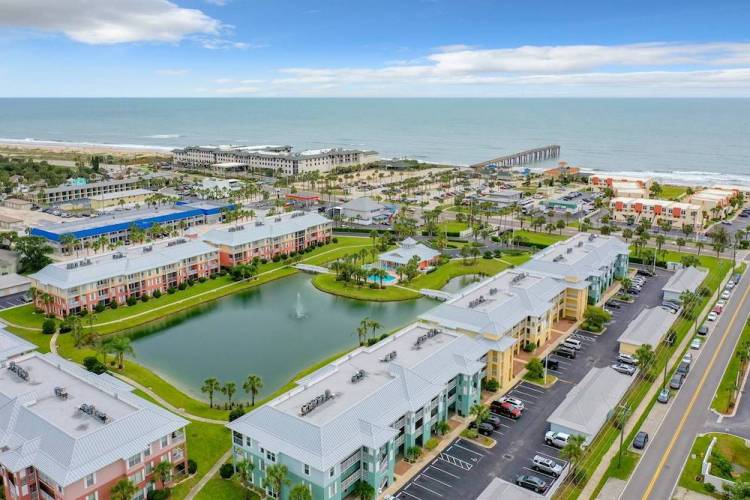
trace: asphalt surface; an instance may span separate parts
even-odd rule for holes
[[[22,292],[14,294],[3,297],[0,297],[0,309],[6,309],[15,306],[26,304],[27,302],[24,298],[27,292]]]
[[[620,498],[624,499],[639,498],[666,499],[671,497],[696,436],[704,431],[712,399],[723,375],[724,370],[733,354],[736,342],[750,313],[750,279],[746,273],[735,288],[728,303],[696,359],[695,353],[690,374],[672,402],[656,435],[652,436],[648,446]],[[743,401],[741,410],[746,413],[748,401]],[[737,427],[748,427],[747,419]]]
[[[656,277],[649,279],[634,304],[621,303],[621,309],[613,309],[613,320],[609,323],[605,332],[599,336],[579,331],[572,334],[582,342],[582,347],[575,359],[571,360],[551,355],[552,359],[559,360],[559,371],[549,371],[560,379],[548,390],[522,381],[509,391],[508,395],[523,401],[526,408],[519,420],[501,417],[502,426],[491,436],[498,442],[494,448],[486,449],[462,438],[455,439],[439,457],[429,462],[394,496],[403,500],[475,499],[496,476],[513,483],[519,474],[532,474],[541,478],[551,486],[556,479],[531,470],[531,459],[537,454],[546,456],[562,464],[558,450],[544,444],[543,437],[549,427],[546,420],[574,386],[594,367],[604,367],[613,364],[619,351],[617,339],[635,317],[646,307],[652,307],[661,303],[661,289],[672,273],[659,269]]]

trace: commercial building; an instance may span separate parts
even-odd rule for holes
[[[598,368],[593,366],[585,377],[569,391],[564,400],[547,419],[551,431],[583,436],[586,444],[590,443],[605,423],[612,415],[620,401],[632,383],[633,377],[618,372],[609,367]]]
[[[32,283],[30,279],[24,276],[14,273],[0,275],[0,297],[5,297],[11,295],[30,291],[31,283]]]
[[[167,460],[173,467],[168,484],[187,472],[187,452],[185,440],[185,428],[187,421],[133,394],[130,386],[107,374],[96,375],[56,355],[33,352],[7,361],[0,371],[0,397],[2,404],[0,423],[0,463],[6,498],[22,500],[43,499],[78,499],[93,500],[110,498],[110,488],[120,480],[128,479],[136,486],[137,492],[133,499],[144,500],[149,490],[155,489],[159,479],[152,474],[156,464]]]
[[[221,168],[221,164],[230,165],[232,170],[267,170],[279,172],[285,175],[295,175],[306,172],[315,171],[327,172],[337,168],[371,164],[379,160],[375,151],[368,151],[333,148],[293,152],[291,146],[187,146],[189,147],[173,150],[174,161],[177,165],[195,168]]]
[[[526,343],[545,344],[550,338],[553,324],[560,319],[578,320],[582,318],[587,302],[587,283],[581,281],[573,282],[528,270],[522,267],[504,272],[465,288],[444,303],[424,313],[419,318],[426,322],[445,326],[470,335],[487,336],[494,339],[508,338],[515,340],[513,354],[518,354]],[[496,366],[491,366],[487,375],[498,380],[503,387],[512,377],[510,363],[503,361]]]
[[[732,206],[731,201],[736,194],[734,191],[713,188],[700,191],[690,196],[689,203],[700,206],[705,217],[716,218],[724,218],[730,211]]]
[[[634,354],[637,349],[643,345],[649,344],[655,349],[662,341],[676,319],[676,313],[665,307],[654,307],[642,310],[637,317],[633,319],[625,330],[618,339],[620,345],[619,352],[627,354]]]
[[[38,202],[44,204],[52,204],[72,201],[95,197],[104,194],[127,191],[134,189],[151,185],[154,181],[166,179],[167,175],[159,173],[155,173],[136,177],[132,177],[121,179],[115,179],[86,183],[82,183],[78,182],[65,184],[57,187],[44,189],[39,195]]]
[[[16,198],[6,198],[3,202],[3,206],[11,209],[22,210],[29,210],[33,207],[33,203],[27,200]]]
[[[544,170],[543,173],[544,176],[550,178],[558,178],[563,176],[576,177],[580,172],[580,168],[568,165],[561,162],[561,164],[557,167],[552,168]]]
[[[591,233],[579,233],[566,240],[558,242],[540,251],[521,267],[526,270],[534,271],[556,277],[570,283],[576,283],[587,282],[589,301],[594,304],[599,301],[604,293],[613,283],[614,279],[624,277],[627,272],[629,260],[629,252],[627,244],[614,236],[604,236]]]
[[[87,219],[59,223],[43,222],[31,229],[30,234],[47,239],[50,245],[57,251],[63,250],[61,241],[64,235],[71,235],[75,240],[70,250],[80,250],[102,237],[106,238],[109,244],[126,244],[130,242],[130,232],[133,227],[146,230],[157,224],[168,234],[198,225],[218,223],[223,220],[223,210],[230,205],[209,202],[193,203],[178,202],[172,205],[110,213]]]
[[[692,227],[696,232],[703,227],[704,217],[701,205],[655,199],[617,197],[610,200],[610,210],[613,218],[617,221],[638,224],[641,220],[646,220],[655,225],[662,221],[670,221],[676,229],[685,226]]]
[[[387,222],[394,213],[393,209],[368,197],[361,197],[349,201],[343,204],[339,210],[340,215],[343,220],[354,221],[359,224],[369,225],[375,223],[382,223]]]
[[[688,266],[678,270],[672,275],[662,289],[663,299],[668,300],[681,302],[681,294],[686,291],[692,292],[696,292],[708,274],[706,269],[697,268],[692,266]]]
[[[441,254],[440,252],[420,243],[409,237],[398,244],[398,248],[378,255],[378,267],[384,270],[396,271],[401,268],[407,265],[412,259],[416,258],[418,262],[417,266],[419,270],[426,270],[430,267],[436,265],[437,261]]]
[[[226,425],[232,430],[234,461],[246,459],[254,464],[252,483],[262,488],[266,469],[273,464],[286,465],[290,482],[308,484],[315,500],[345,498],[359,480],[369,482],[379,492],[393,482],[396,459],[412,446],[423,446],[436,432],[436,425],[455,413],[468,417],[471,406],[480,399],[482,376],[491,353],[506,351],[514,341],[508,339],[494,340],[484,337],[472,337],[415,323],[372,346],[358,349],[298,381],[296,388]],[[266,489],[269,496],[278,493]]]
[[[506,189],[491,191],[482,194],[478,199],[481,202],[488,202],[493,204],[498,208],[502,208],[521,202],[523,195],[521,191]]]
[[[15,231],[22,230],[24,226],[24,220],[0,214],[0,230],[7,231]]]
[[[649,191],[654,180],[650,177],[636,177],[617,175],[607,175],[597,174],[589,176],[589,184],[593,187],[603,189],[607,187],[611,187],[615,183],[621,182],[626,183],[632,183],[636,184],[647,191]]]
[[[540,203],[545,209],[570,215],[575,215],[581,212],[583,204],[577,201],[556,199],[554,200],[542,200]]]
[[[219,271],[219,251],[205,242],[174,239],[165,242],[122,250],[112,253],[65,262],[49,264],[38,272],[29,276],[36,291],[34,305],[46,313],[61,317],[80,312],[84,309],[91,311],[99,304],[106,305],[115,302],[122,304],[130,297],[150,296],[157,290],[163,293],[185,281],[209,276]]]
[[[139,188],[122,191],[109,192],[89,197],[90,208],[94,210],[100,210],[112,207],[140,205],[145,203],[148,198],[154,195],[154,191]]]
[[[255,259],[270,259],[279,254],[289,255],[294,252],[299,252],[309,247],[328,242],[331,238],[333,223],[328,219],[317,213],[307,213],[299,211],[263,220],[259,219],[253,222],[224,229],[216,229],[209,231],[203,236],[203,240],[217,248],[219,252],[221,266],[226,267],[249,262]]]

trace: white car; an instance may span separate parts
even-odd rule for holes
[[[717,313],[712,311],[712,312],[709,313],[707,317],[707,320],[711,322],[715,321],[718,317],[718,315]]]
[[[565,433],[559,432],[548,431],[545,435],[545,443],[550,446],[552,446],[560,449],[564,448],[570,438],[570,435]]]
[[[525,410],[524,402],[516,398],[511,397],[507,396],[502,396],[504,397],[499,398],[498,403],[507,403],[521,411]]]
[[[701,348],[702,343],[701,339],[697,338],[695,338],[691,341],[690,346],[690,348],[696,350]]]
[[[692,361],[692,354],[689,352],[688,352],[683,356],[682,361],[682,362],[691,363]]]
[[[719,299],[716,303],[716,305],[721,306],[725,306],[727,302],[725,299]]]
[[[734,281],[730,280],[727,284],[725,288],[728,290],[730,290],[734,288],[736,284]]]
[[[724,290],[721,295],[721,299],[725,299],[726,300],[730,298],[731,294],[732,293],[728,290]]]

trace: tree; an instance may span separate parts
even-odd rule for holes
[[[111,350],[117,360],[117,364],[119,369],[123,369],[124,363],[124,359],[125,355],[135,355],[134,350],[131,344],[130,338],[125,336],[118,336],[112,339],[111,346]]]
[[[72,233],[66,233],[60,236],[59,241],[63,253],[71,253],[76,244],[78,240]]]
[[[657,182],[653,182],[649,190],[650,194],[652,198],[658,198],[659,196],[662,192],[662,186]]]
[[[725,497],[730,500],[747,500],[750,496],[750,482],[736,481],[729,484],[723,486]]]
[[[19,253],[19,273],[27,274],[38,271],[53,261],[49,256],[54,250],[43,238],[36,236],[24,236],[16,239],[14,246],[15,251]]]
[[[701,251],[704,247],[704,243],[702,241],[698,241],[695,245],[697,250],[697,255],[700,256],[701,252]]]
[[[162,489],[166,488],[166,484],[171,477],[172,471],[172,466],[171,462],[164,460],[166,461],[161,461],[156,465],[154,466],[153,471],[154,476],[158,478]]]
[[[245,392],[251,395],[251,405],[254,406],[255,404],[255,398],[257,394],[263,386],[263,383],[261,377],[257,375],[251,374],[246,379],[243,384],[243,388]]]
[[[718,225],[711,229],[708,235],[712,242],[712,246],[716,253],[717,258],[719,257],[720,253],[724,251],[729,244],[731,239],[729,234],[723,226]]]
[[[290,489],[289,494],[289,500],[312,500],[313,497],[310,488],[310,486],[304,483],[297,483]]]
[[[353,495],[360,500],[371,500],[375,498],[376,493],[374,487],[369,483],[360,479],[356,484],[354,489],[352,492]]]
[[[633,233],[632,229],[628,228],[624,228],[626,229],[623,229],[622,234],[623,239],[627,242],[633,237]]]
[[[227,396],[228,403],[231,408],[232,404],[232,398],[236,391],[236,383],[231,381],[225,383],[221,388],[222,393]]]
[[[221,385],[218,379],[212,377],[205,380],[201,388],[201,393],[207,393],[209,396],[210,407],[213,407],[213,394],[221,389]]]
[[[684,238],[680,237],[679,236],[676,240],[676,245],[678,248],[678,253],[681,253],[681,249],[686,245],[686,241]]]
[[[82,322],[80,318],[76,316],[71,316],[67,321],[70,328],[70,334],[76,348],[80,347],[86,343],[88,335],[83,326]]]
[[[371,331],[371,335],[374,336],[376,330],[382,328],[382,325],[376,320],[365,318],[367,328]]]
[[[266,477],[264,478],[263,485],[265,488],[269,488],[278,495],[279,498],[283,498],[282,491],[283,486],[291,483],[287,476],[288,474],[288,470],[286,466],[282,464],[274,464],[266,467]]]
[[[475,416],[475,420],[478,424],[484,421],[491,415],[489,409],[486,405],[479,403],[475,403],[470,409],[470,414]]]
[[[567,444],[562,449],[560,452],[560,457],[570,462],[574,480],[575,481],[578,470],[578,466],[584,454],[583,445],[585,441],[584,437],[580,435],[574,435],[569,437]]]
[[[544,376],[544,366],[542,361],[535,357],[530,359],[526,366],[529,376],[534,379],[542,379]]]
[[[255,467],[253,463],[248,460],[242,460],[237,463],[235,467],[236,473],[241,482],[246,485],[251,479],[253,471]]]
[[[43,322],[42,329],[42,333],[46,335],[53,335],[57,330],[57,324],[55,320],[50,318],[51,319],[47,319]]]
[[[657,254],[660,254],[663,246],[666,241],[666,239],[663,234],[658,234],[655,238],[655,242],[657,250]]]
[[[611,319],[611,315],[601,307],[593,306],[588,306],[584,313],[585,324],[589,329],[594,328],[592,331],[600,331],[603,325]]]
[[[558,229],[560,234],[562,234],[563,229],[565,229],[566,225],[565,221],[561,219],[559,219],[555,224],[556,228]]]
[[[626,291],[632,287],[633,283],[632,279],[626,276],[621,279],[621,285],[622,289],[626,290]]]
[[[651,368],[655,358],[655,352],[653,351],[653,347],[649,344],[642,344],[635,352],[635,356],[638,360],[642,371],[644,372],[646,377],[650,379],[652,375]]]
[[[138,492],[138,488],[128,479],[122,479],[115,484],[110,490],[110,496],[111,500],[132,500],[133,496]]]

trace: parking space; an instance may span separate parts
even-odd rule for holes
[[[604,333],[598,335],[579,330],[570,336],[581,343],[574,360],[551,354],[549,359],[557,362],[557,368],[547,371],[560,380],[550,387],[545,388],[523,381],[515,385],[506,395],[522,401],[525,408],[521,417],[517,420],[499,415],[501,424],[492,436],[498,443],[493,449],[485,449],[462,439],[452,442],[442,455],[429,463],[396,496],[400,499],[476,498],[495,476],[513,483],[518,476],[524,474],[537,476],[552,486],[556,478],[533,469],[532,459],[537,455],[553,460],[563,466],[568,464],[559,457],[559,450],[544,443],[544,434],[548,429],[547,418],[564,399],[570,389],[584,377],[592,367],[606,367],[615,363],[619,350],[617,339],[637,315],[646,307],[661,305],[661,290],[671,274],[663,270],[657,270],[657,276],[648,279],[634,303],[617,302],[618,308],[611,308],[613,318]]]
[[[0,310],[8,308],[25,304],[29,302],[27,298],[29,292],[22,292],[14,294],[3,297],[0,297]]]

